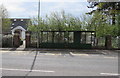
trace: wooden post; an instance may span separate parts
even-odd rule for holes
[[[26,48],[29,48],[31,43],[31,39],[30,32],[26,31],[26,40],[25,38],[26,42]]]
[[[106,49],[111,49],[112,47],[112,39],[110,35],[107,35],[105,39],[105,45]]]

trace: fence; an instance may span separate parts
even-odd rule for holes
[[[118,49],[119,47],[119,38],[117,37],[112,37],[111,40],[111,45],[113,49]],[[105,48],[105,37],[101,37],[97,39],[97,47],[100,48]]]

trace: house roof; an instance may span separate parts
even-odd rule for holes
[[[26,31],[22,26],[18,26],[13,29],[11,30],[14,31],[18,29],[22,29],[20,30]]]
[[[10,18],[11,22],[12,22],[11,27],[11,29],[13,29],[18,26],[20,26],[24,28],[26,31],[27,29],[27,23],[28,23],[30,19],[24,18]]]

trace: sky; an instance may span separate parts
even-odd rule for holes
[[[50,13],[55,12],[61,12],[63,10],[67,13],[74,15],[72,16],[76,16],[78,17],[85,14],[85,13],[90,11],[93,10],[86,7],[90,4],[85,0],[40,0],[40,15],[41,17],[45,17],[47,15],[45,14],[50,15]],[[0,0],[1,4],[3,4],[7,9],[9,13],[9,17],[14,18],[28,18],[32,17],[37,16],[38,12],[38,0]]]

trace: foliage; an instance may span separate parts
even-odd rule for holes
[[[117,16],[117,22],[118,32],[118,36],[120,36],[120,12]]]
[[[10,31],[10,27],[11,23],[10,19],[8,19],[8,12],[6,8],[2,5],[0,5],[0,11],[1,15],[0,16],[2,19],[2,33],[6,33]]]
[[[37,31],[35,32],[40,31],[69,31],[73,30],[76,31],[83,30],[96,31],[97,38],[98,37],[102,37],[108,35],[117,36],[118,34],[118,27],[115,23],[115,25],[113,25],[109,22],[110,18],[109,19],[108,15],[102,13],[104,12],[99,11],[95,11],[92,15],[82,15],[82,16],[78,18],[79,17],[75,17],[70,14],[67,14],[63,11],[59,12],[61,13],[55,12],[51,13],[50,15],[46,15],[46,18],[42,19],[44,18],[37,19],[39,18],[34,18],[32,19],[30,24],[28,28],[28,30],[33,31]]]
[[[10,19],[6,18],[3,18],[2,21],[2,32],[5,33],[10,32],[10,27],[11,23]]]
[[[13,46],[12,42],[13,43],[12,41],[13,39],[12,35],[5,35],[3,36],[1,42],[2,40],[2,47],[6,47],[4,48],[8,47],[12,47]]]
[[[64,31],[75,30],[81,30],[81,20],[79,18],[75,17],[70,14],[67,14],[63,11],[59,13],[58,12],[54,12],[49,15],[50,16],[46,15],[46,18],[42,19],[43,18],[37,19],[39,18],[33,18],[29,24],[28,30],[33,31],[40,31],[44,30],[45,32],[45,30],[52,31],[62,31],[66,30]]]
[[[28,24],[28,29],[29,31],[33,31],[37,32],[38,31],[42,31],[47,29],[46,25],[43,19],[41,18],[37,19],[39,18],[33,18],[33,20],[32,18]],[[39,24],[38,25],[38,23],[39,23]]]
[[[109,34],[113,36],[118,36],[120,34],[119,32],[120,28],[119,23],[118,25],[120,19],[117,17],[119,16],[120,2],[90,2],[90,4],[89,8],[93,8],[97,7],[98,8],[88,13],[86,13],[92,15],[92,19],[91,23],[92,21],[91,25],[95,25],[91,28],[94,29],[92,28],[96,29],[95,31],[97,32],[97,36],[104,36]],[[89,28],[90,29],[91,29],[90,25]]]
[[[87,27],[89,28],[87,29],[94,30],[96,31],[96,35],[99,37],[108,35],[117,36],[118,29],[116,25],[114,25],[110,24],[107,20],[108,20],[106,15],[102,15],[101,12],[98,12],[94,13],[94,14],[92,18],[90,24],[92,25]]]

